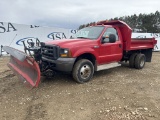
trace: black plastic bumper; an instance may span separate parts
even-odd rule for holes
[[[75,61],[77,59],[75,58],[59,58],[56,60],[52,60],[42,57],[42,60],[53,64],[55,65],[52,69],[59,71],[67,72],[71,72]]]

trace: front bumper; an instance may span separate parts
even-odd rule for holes
[[[71,72],[75,61],[77,59],[75,58],[59,58],[56,60],[51,60],[44,57],[42,57],[42,60],[47,62],[50,63],[54,64],[55,65],[51,68],[54,70],[66,72]]]

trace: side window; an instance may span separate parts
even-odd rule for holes
[[[105,37],[111,35],[109,34],[114,34],[116,37],[116,41],[118,41],[118,33],[116,29],[114,28],[107,28],[107,29],[103,35]],[[109,42],[109,38],[105,38],[104,40],[105,42]]]

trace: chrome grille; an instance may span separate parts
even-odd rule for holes
[[[46,45],[42,46],[42,57],[53,60],[58,59],[59,55],[59,47],[55,45]]]

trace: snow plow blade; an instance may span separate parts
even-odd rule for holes
[[[8,66],[15,74],[27,87],[38,87],[38,85],[40,81],[40,71],[38,63],[31,57],[27,56],[24,52],[21,51],[8,46],[4,46],[3,49],[4,50],[8,53],[10,54],[10,60],[8,64]]]

